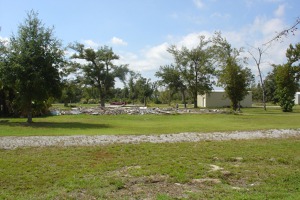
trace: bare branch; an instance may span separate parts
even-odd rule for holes
[[[263,44],[263,45],[267,45],[271,43],[276,40],[276,41],[285,36],[286,38],[290,32],[291,33],[294,35],[298,28],[297,27],[300,23],[300,18],[298,17],[295,23],[291,27],[280,32],[273,38],[269,41]]]

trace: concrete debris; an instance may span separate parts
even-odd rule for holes
[[[158,115],[161,114],[169,115],[176,114],[193,113],[197,114],[206,113],[226,113],[226,111],[225,110],[213,109],[188,109],[166,108],[151,108],[147,107],[131,106],[111,106],[109,107],[88,107],[90,108],[80,107],[73,108],[70,110],[62,110],[54,109],[50,111],[51,115],[76,115],[80,114],[99,115],[118,115],[122,114],[135,115],[156,114]]]

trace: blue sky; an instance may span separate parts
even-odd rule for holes
[[[16,35],[18,25],[23,22],[28,11],[33,10],[39,12],[39,17],[47,27],[55,26],[55,36],[62,41],[64,45],[77,41],[95,49],[104,45],[111,46],[115,52],[121,57],[118,63],[129,64],[130,68],[155,81],[154,73],[158,70],[159,66],[173,63],[172,56],[165,50],[171,45],[186,46],[191,48],[197,45],[199,35],[211,36],[216,31],[221,31],[223,36],[236,48],[244,47],[251,50],[251,46],[257,47],[269,40],[278,32],[292,25],[300,15],[300,4],[298,0],[84,0],[53,0],[49,1],[43,0],[0,0],[0,24],[1,28],[0,39],[8,39],[14,32]],[[263,71],[265,76],[270,69],[270,63],[280,64],[285,61],[285,51],[290,43],[294,44],[300,42],[300,31],[297,31],[295,36],[290,35],[281,42],[274,43],[263,57]],[[247,66],[251,68],[254,74],[257,74],[257,70],[251,60]]]

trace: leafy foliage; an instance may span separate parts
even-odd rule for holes
[[[232,108],[236,111],[237,110],[239,106],[239,102],[243,100],[248,93],[247,89],[248,89],[250,84],[248,83],[250,82],[252,78],[252,74],[249,68],[242,69],[232,58],[228,58],[227,63],[221,73],[219,78],[219,82],[224,86],[225,86],[225,90],[226,94],[231,101]]]
[[[93,86],[97,88],[100,94],[100,98],[101,106],[105,106],[106,99],[115,84],[115,79],[118,78],[122,81],[125,81],[125,76],[129,71],[127,65],[123,65],[117,66],[113,64],[113,61],[119,59],[119,56],[114,53],[112,49],[106,46],[100,48],[96,50],[89,48],[85,48],[84,44],[76,43],[70,47],[77,52],[70,58],[75,59],[80,59],[86,62],[82,64],[75,61],[72,66],[80,73],[82,72],[82,78],[85,84]]]
[[[185,97],[185,93],[186,87],[184,83],[183,78],[179,70],[173,65],[168,65],[164,66],[161,66],[158,72],[154,75],[162,79],[158,82],[162,85],[165,86],[170,90],[169,101],[169,106],[172,98],[172,97],[175,93],[180,91],[183,97],[183,103],[186,104]]]
[[[247,91],[250,87],[251,83],[254,79],[250,69],[246,68],[243,69],[239,63],[242,59],[239,58],[242,49],[238,50],[234,48],[232,48],[230,44],[225,40],[227,39],[222,38],[220,33],[217,33],[213,40],[214,42],[214,49],[216,53],[219,65],[220,65],[219,77],[218,81],[220,85],[224,87],[227,96],[231,101],[232,108],[236,111],[239,106],[239,102],[243,100],[248,93]]]
[[[294,97],[295,93],[297,90],[297,84],[295,81],[294,74],[291,66],[287,64],[285,65],[279,65],[277,66],[276,75],[276,95],[279,101],[279,103],[281,107],[284,112],[290,112],[293,110],[294,102]]]
[[[151,80],[143,77],[138,73],[130,72],[130,77],[128,82],[129,96],[130,100],[132,100],[133,105],[134,103],[134,101],[138,99],[142,104],[143,102],[146,107],[147,101],[147,99],[151,97],[154,91],[153,87],[153,83],[151,83]]]
[[[300,69],[299,71],[300,49],[300,43],[297,43],[294,48],[291,44],[286,54],[288,60],[286,64],[282,65],[277,65],[276,68],[276,75],[275,73],[276,81],[276,95],[279,101],[279,103],[281,107],[284,112],[291,112],[293,111],[294,101],[295,92],[296,92],[299,86],[298,82],[299,80],[299,75]]]
[[[20,110],[28,115],[28,123],[32,122],[32,111],[33,107],[40,107],[37,105],[47,105],[46,102],[50,97],[59,97],[61,94],[61,82],[59,70],[64,64],[64,57],[63,59],[64,52],[62,49],[60,41],[53,36],[53,29],[45,28],[41,21],[38,18],[38,14],[33,11],[28,13],[27,19],[19,27],[17,36],[12,36],[8,48],[8,64],[2,67],[3,79],[4,84],[14,89],[16,97],[15,100]]]
[[[213,53],[209,45],[210,41],[205,38],[205,36],[199,36],[199,43],[196,48],[190,49],[186,48],[188,47],[183,47],[179,50],[176,46],[171,46],[168,50],[173,56],[175,60],[176,67],[182,77],[182,79],[187,89],[191,95],[193,99],[195,109],[197,106],[197,94],[203,94],[212,90],[212,86],[214,82],[212,76],[215,70],[212,63]]]

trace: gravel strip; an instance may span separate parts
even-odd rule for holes
[[[36,147],[59,146],[92,146],[124,143],[125,144],[136,144],[144,142],[155,143],[165,143],[188,142],[208,141],[213,140],[217,141],[230,140],[258,139],[269,138],[277,138],[300,137],[300,129],[285,129],[277,130],[273,130],[255,131],[247,131],[225,132],[204,133],[200,133],[190,132],[174,134],[152,135],[108,135],[86,136],[81,135],[73,136],[38,136],[18,137],[12,136],[4,137],[0,137],[0,149],[13,149],[23,147]]]

